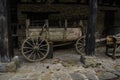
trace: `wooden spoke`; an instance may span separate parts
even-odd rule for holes
[[[23,53],[27,54],[25,53],[29,53],[34,50],[29,50]]]
[[[40,48],[43,47],[47,46],[47,44],[43,45],[41,45]]]
[[[78,49],[83,48],[85,47],[83,46],[78,46]]]
[[[33,51],[33,48],[31,47],[22,47],[25,49],[32,49]]]
[[[42,51],[48,51],[45,49],[40,49],[42,48],[38,49]]]
[[[80,50],[80,51],[84,49],[84,47],[82,47],[78,49]]]
[[[35,44],[35,42],[33,38],[31,39],[33,44],[34,46]]]
[[[83,43],[79,43],[76,45],[80,46],[84,46],[84,44]]]
[[[37,54],[40,59],[41,57],[39,53],[39,51],[35,54]]]
[[[33,55],[34,51],[33,51],[28,55],[28,59],[29,58]]]
[[[33,60],[37,59],[36,58],[36,51],[33,55]]]
[[[40,51],[39,52],[43,57],[44,55],[44,53]]]
[[[32,47],[34,46],[29,42],[27,40],[26,43],[30,45]]]
[[[43,40],[37,45],[40,46],[41,45],[44,40]]]

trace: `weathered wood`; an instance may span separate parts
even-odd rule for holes
[[[9,21],[8,20],[9,16],[8,18],[9,14],[8,16],[8,9],[9,11],[8,7],[8,3],[6,2],[9,0],[0,0],[0,52],[1,60],[2,62],[6,62],[10,60],[11,56],[13,56],[11,52],[10,54],[11,49],[10,51],[10,47],[12,50],[12,46],[11,48],[10,43],[11,43],[9,39],[12,38],[8,35],[10,35],[9,32],[10,32],[8,26]]]
[[[95,41],[96,43],[106,41],[106,38],[102,38],[100,39],[96,39]]]
[[[73,28],[69,27],[68,28],[68,23],[67,18],[64,23],[65,26],[59,27],[59,24],[58,26],[54,26],[53,24],[53,26],[49,26],[48,21],[49,20],[46,20],[45,25],[42,27],[46,26],[45,27],[43,30],[41,27],[43,26],[36,26],[38,27],[40,28],[35,28],[37,27],[35,26],[31,26],[31,23],[28,23],[31,21],[28,22],[26,19],[26,36],[27,38],[29,34],[29,37],[41,36],[41,38],[44,38],[50,41],[55,42],[61,42],[74,41],[78,39],[78,38],[82,36],[82,32],[81,28],[76,26],[77,25],[73,25]],[[49,30],[46,28],[47,27],[49,27]]]
[[[94,55],[95,47],[95,27],[96,23],[97,9],[97,0],[90,0],[89,5],[89,16],[87,29],[86,40],[86,54],[89,55]]]
[[[1,43],[0,48],[0,56],[3,57],[4,56],[3,51],[3,45],[2,47],[3,43],[3,35],[2,30],[3,32],[3,26],[2,28],[4,19],[3,12],[3,4],[1,0],[0,1],[0,45]]]

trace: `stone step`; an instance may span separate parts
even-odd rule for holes
[[[77,73],[72,73],[70,74],[72,79],[73,80],[89,80],[85,74]]]
[[[0,72],[15,72],[16,71],[18,67],[20,67],[19,59],[18,56],[15,56],[12,60],[11,62],[1,63],[0,64]]]

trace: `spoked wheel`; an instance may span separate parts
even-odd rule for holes
[[[41,61],[46,58],[49,52],[49,44],[47,40],[43,39],[39,38],[41,37],[32,38],[30,37],[28,38],[23,42],[22,47],[22,54],[25,58],[26,59],[29,61],[33,62],[37,61]]]
[[[85,53],[85,37],[83,37],[85,36],[81,37],[77,40],[75,45],[76,49],[77,52],[82,55]]]

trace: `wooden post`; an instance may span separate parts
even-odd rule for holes
[[[0,61],[5,62],[11,61],[10,60],[13,55],[12,51],[11,53],[12,49],[11,51],[12,47],[9,45],[11,44],[10,39],[11,38],[10,35],[10,27],[8,27],[9,19],[8,21],[9,17],[7,16],[9,16],[8,12],[9,8],[8,10],[9,6],[8,8],[8,1],[10,0],[0,0],[0,55],[1,59],[0,57],[1,60]]]
[[[89,0],[89,14],[88,23],[86,37],[86,54],[89,55],[94,55],[95,47],[95,29],[96,23],[97,9],[97,0]]]
[[[29,31],[28,28],[29,30],[30,24],[30,19],[26,19],[26,37],[30,36],[28,35]]]

